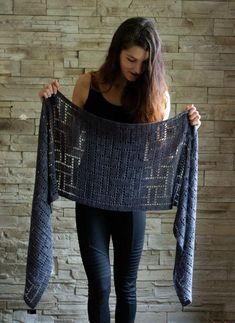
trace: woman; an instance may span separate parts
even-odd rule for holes
[[[164,67],[161,49],[161,41],[153,23],[148,19],[140,17],[129,18],[121,24],[114,34],[107,56],[103,65],[96,71],[84,74],[79,77],[74,88],[72,101],[78,106],[87,110],[101,117],[121,122],[150,122],[168,119],[170,111],[170,98],[165,80]],[[109,299],[111,282],[111,276],[109,256],[109,249],[110,237],[112,237],[114,252],[114,281],[116,297],[115,323],[127,323],[134,322],[136,311],[136,284],[138,268],[144,243],[144,239],[146,215],[144,211],[126,212],[108,211],[76,203],[76,217],[78,237],[81,255],[88,280],[88,311],[89,321],[93,323],[110,323]],[[59,89],[59,82],[55,80],[50,84],[45,86],[39,93],[40,98],[48,98]],[[187,106],[190,123],[198,128],[201,124],[198,110],[192,105]]]

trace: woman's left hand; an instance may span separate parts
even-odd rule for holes
[[[200,127],[201,123],[200,118],[201,120],[201,117],[198,111],[197,112],[197,108],[192,104],[186,107],[187,112],[188,110],[188,115],[190,122],[190,124],[196,126],[196,130],[197,129]]]

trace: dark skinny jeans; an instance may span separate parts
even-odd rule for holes
[[[88,281],[88,312],[89,322],[94,323],[110,323],[109,297],[111,289],[111,274],[109,254],[109,250],[110,236],[112,238],[114,253],[114,259],[113,268],[116,299],[115,323],[134,323],[136,312],[136,286],[137,274],[142,251],[143,250],[146,216],[144,211],[124,212],[110,211],[99,209],[76,203],[76,222],[81,256]]]

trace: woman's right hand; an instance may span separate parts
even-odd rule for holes
[[[41,101],[43,101],[43,97],[46,98],[51,97],[52,94],[56,94],[59,89],[60,85],[58,80],[54,80],[49,84],[45,85],[43,89],[41,89],[41,90],[38,94],[40,98]]]

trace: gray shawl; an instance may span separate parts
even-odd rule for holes
[[[35,185],[34,190],[28,252],[24,300],[31,308],[35,308],[48,284],[52,270],[53,251],[52,242],[52,227],[51,223],[52,203],[60,196],[94,207],[110,210],[126,211],[131,210],[168,210],[177,207],[173,230],[177,243],[173,279],[176,292],[182,305],[190,304],[192,300],[192,287],[197,191],[198,134],[196,128],[190,125],[186,111],[179,114],[175,117],[164,121],[149,123],[123,123],[111,121],[97,116],[76,106],[58,91],[57,94],[43,101],[40,123]]]

